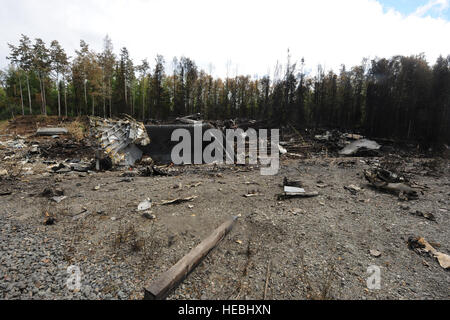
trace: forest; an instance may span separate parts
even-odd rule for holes
[[[318,66],[315,72],[306,73],[304,59],[293,60],[288,51],[286,62],[282,64],[277,63],[273,76],[253,77],[246,75],[227,75],[224,79],[216,77],[198,67],[194,61],[188,57],[172,58],[173,71],[166,72],[166,59],[159,54],[152,65],[146,59],[138,63],[132,60],[126,47],[121,48],[118,57],[114,53],[112,41],[107,35],[104,39],[102,52],[94,52],[83,39],[73,58],[69,57],[58,41],[54,40],[48,45],[40,38],[32,40],[26,35],[22,35],[16,44],[10,44],[9,65],[5,70],[0,70],[0,118],[5,119],[20,115],[35,114],[65,116],[95,115],[103,117],[114,117],[125,113],[141,120],[154,119],[165,120],[200,112],[205,119],[265,119],[278,126],[291,125],[298,128],[333,128],[360,132],[373,137],[415,141],[428,145],[450,143],[450,55],[446,57],[440,56],[431,67],[423,54],[385,58],[363,59],[360,65],[348,68],[343,64],[338,73]]]

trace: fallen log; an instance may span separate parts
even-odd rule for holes
[[[214,230],[210,236],[202,241],[198,246],[193,249],[173,266],[144,288],[144,300],[160,300],[165,299],[172,289],[174,289],[180,282],[184,280],[191,271],[207,256],[210,251],[214,249],[225,236],[229,233],[238,217],[233,217]]]

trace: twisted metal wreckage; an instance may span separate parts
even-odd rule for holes
[[[117,120],[94,117],[89,117],[90,123],[91,133],[98,143],[101,148],[111,159],[114,165],[133,165],[137,160],[142,159],[143,151],[137,147],[137,145],[146,146],[150,144],[150,139],[143,123],[138,122],[132,118],[127,116],[125,118]]]

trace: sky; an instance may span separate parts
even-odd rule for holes
[[[146,57],[152,66],[157,54],[162,54],[166,60],[167,72],[171,73],[173,56],[185,56],[194,60],[200,68],[217,76],[242,74],[261,77],[267,74],[273,76],[277,62],[284,64],[289,50],[292,62],[299,62],[301,58],[305,59],[306,71],[314,72],[318,64],[337,71],[343,63],[349,68],[360,63],[364,57],[370,58],[424,53],[432,65],[440,54],[447,56],[450,52],[450,0],[225,0],[16,0],[5,0],[0,6],[0,68],[5,68],[9,62],[5,59],[9,52],[7,43],[17,44],[22,33],[32,38],[41,38],[48,44],[56,38],[72,57],[82,38],[97,52],[102,51],[103,39],[107,33],[112,39],[115,52],[119,53],[121,47],[126,46],[136,64]]]

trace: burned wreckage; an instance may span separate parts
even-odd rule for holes
[[[409,163],[393,153],[382,139],[369,140],[361,134],[282,127],[279,134],[271,129],[277,126],[252,120],[202,121],[199,114],[165,123],[156,121],[140,122],[128,116],[114,119],[91,117],[64,122],[60,119],[48,124],[27,125],[30,130],[25,134],[16,131],[0,142],[4,162],[0,172],[0,179],[20,184],[20,188],[9,187],[7,183],[0,186],[0,196],[11,203],[23,195],[23,181],[33,181],[25,192],[38,198],[18,200],[41,202],[44,209],[38,228],[79,228],[77,232],[94,233],[104,252],[120,255],[121,249],[138,267],[145,257],[145,271],[139,285],[140,299],[164,299],[174,292],[188,274],[201,264],[218,258],[209,253],[222,242],[231,256],[230,263],[246,263],[253,259],[265,273],[258,287],[264,289],[264,297],[271,295],[271,277],[275,277],[276,263],[265,260],[268,252],[252,253],[261,233],[271,246],[278,247],[283,234],[280,227],[307,239],[307,223],[327,236],[331,233],[343,243],[354,240],[352,231],[359,228],[362,219],[379,233],[404,221],[421,223],[429,230],[442,223],[446,208],[429,209],[430,187],[422,180],[417,184],[413,174],[428,176],[435,174],[431,160],[425,168],[416,158]],[[435,241],[439,235],[415,229],[402,245],[392,236],[387,243],[379,238],[375,244],[361,231],[364,242],[350,243],[349,248],[360,246],[363,250],[349,250],[349,255],[358,255],[359,260],[384,258],[390,251],[410,249],[411,256],[424,258],[446,270],[450,266],[446,248],[440,248]],[[280,169],[267,179],[254,170],[274,163],[278,156]],[[235,274],[221,264],[211,264],[209,268],[232,278]],[[203,285],[201,277],[195,277],[186,286]],[[245,293],[243,281],[234,293],[239,297]],[[344,228],[335,228],[337,220],[346,224]],[[99,249],[98,258],[108,260]],[[396,205],[400,208],[397,214],[391,212]],[[174,149],[181,161],[174,161]],[[283,256],[291,251],[281,250]],[[269,127],[264,136],[261,130]],[[207,153],[214,156],[207,160]],[[238,260],[245,256],[248,261]],[[243,149],[249,153],[239,153]]]
[[[100,168],[99,161],[106,158],[111,158],[112,165],[123,166],[132,166],[145,155],[160,163],[188,164],[223,163],[231,164],[260,163],[265,165],[278,166],[277,160],[279,153],[283,154],[287,152],[279,143],[278,130],[259,129],[259,131],[249,127],[246,131],[236,126],[232,128],[218,128],[209,123],[193,120],[188,117],[177,119],[178,124],[155,125],[145,125],[127,116],[123,119],[115,120],[90,117],[90,125],[91,135],[99,145],[96,155],[96,169]],[[245,153],[247,147],[248,154]]]

